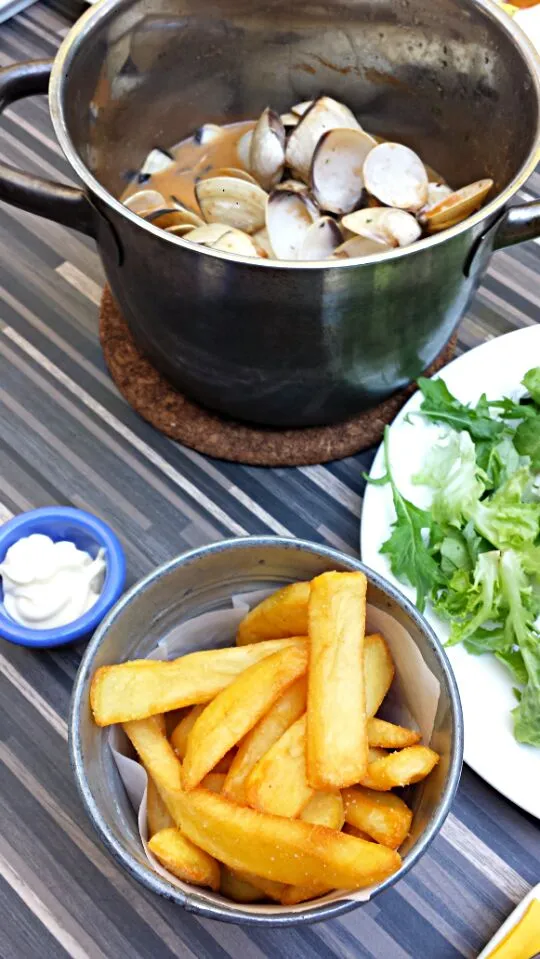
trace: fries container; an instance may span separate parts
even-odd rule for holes
[[[399,880],[420,858],[443,825],[458,785],[463,753],[463,722],[457,687],[445,653],[429,625],[410,602],[382,578],[351,557],[321,545],[292,539],[252,537],[217,543],[186,553],[157,569],[128,592],[101,625],[84,654],[74,688],[70,718],[70,754],[77,786],[87,812],[100,837],[117,862],[147,888],[205,917],[233,922],[267,925],[290,925],[332,918],[350,910]],[[399,871],[376,886],[357,892],[338,892],[295,906],[234,903],[217,893],[187,885],[153,869],[144,847],[134,806],[130,800],[113,755],[110,730],[96,727],[90,713],[89,692],[93,672],[100,666],[156,654],[158,647],[170,656],[234,642],[231,601],[236,605],[255,591],[271,591],[293,581],[308,580],[329,569],[363,571],[368,579],[368,629],[381,631],[390,645],[397,672],[388,698],[394,719],[411,713],[426,742],[442,756],[439,764],[426,780],[407,789],[406,799],[413,811],[411,832],[400,851],[404,860]],[[192,620],[210,613],[216,614],[225,609],[225,633],[193,628]]]

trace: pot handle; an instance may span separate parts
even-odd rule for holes
[[[10,204],[78,230],[91,236],[95,236],[94,212],[91,204],[83,190],[19,171],[8,164],[0,162],[0,199]],[[47,93],[53,60],[35,60],[12,65],[0,70],[0,113],[10,104],[24,97]]]
[[[471,276],[486,265],[487,261],[493,252],[515,244],[540,237],[540,200],[527,203],[507,208],[502,214],[481,236],[471,250],[465,269],[465,275]]]

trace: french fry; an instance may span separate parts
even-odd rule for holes
[[[365,637],[364,646],[364,666],[366,690],[366,717],[374,717],[383,701],[391,685],[394,674],[394,665],[387,644],[381,635],[377,633]]]
[[[174,730],[187,711],[184,708],[180,709],[172,710],[164,714],[166,726],[166,734],[168,738],[170,738]]]
[[[164,829],[174,827],[175,823],[170,815],[164,802],[153,780],[150,775],[148,778],[147,797],[147,813],[148,835],[150,837]]]
[[[299,647],[294,646],[282,650],[264,659],[247,669],[232,683],[212,700],[196,721],[188,738],[187,749],[183,765],[183,783],[186,790],[193,789],[227,752],[246,735],[289,685],[305,673],[307,666],[307,646]]]
[[[439,760],[439,755],[429,748],[421,745],[415,745],[389,754],[369,764],[366,772],[360,781],[361,785],[377,791],[389,791],[395,787],[404,786],[417,782],[427,777]]]
[[[231,764],[223,790],[223,794],[239,802],[243,801],[245,783],[254,766],[292,724],[305,713],[307,689],[306,677],[299,677],[276,701],[242,741]]]
[[[420,735],[417,731],[388,722],[379,718],[369,718],[367,725],[368,741],[370,747],[381,747],[387,749],[400,749],[417,744],[420,740]]]
[[[325,826],[332,829],[341,830],[344,824],[345,816],[343,800],[340,792],[333,793],[323,792],[315,792],[300,813],[300,817],[303,821]]]
[[[226,775],[230,768],[237,751],[234,747],[226,753],[219,761],[213,769],[212,772]]]
[[[244,903],[250,903],[259,901],[265,896],[262,892],[247,880],[237,873],[222,865],[221,868],[221,875],[220,890],[221,894],[237,902]]]
[[[226,776],[226,774],[224,773],[209,772],[204,778],[201,783],[202,787],[214,792],[218,793],[222,792],[223,787]]]
[[[365,832],[350,824],[346,822],[343,827],[343,831],[348,834],[364,840],[365,841],[374,841]]]
[[[396,850],[402,844],[409,832],[412,819],[412,812],[398,795],[390,792],[380,792],[361,787],[346,788],[342,793],[345,811],[345,817],[348,823],[361,830],[374,840]]]
[[[190,708],[188,712],[182,717],[174,729],[170,737],[170,741],[173,748],[179,759],[183,760],[186,754],[188,737],[196,721],[205,709],[206,704],[199,704]]]
[[[294,637],[245,646],[195,652],[171,661],[137,660],[99,668],[92,679],[90,698],[94,720],[99,727],[136,720],[182,707],[208,702],[230,684],[241,672],[270,655],[291,646],[300,649],[307,649],[307,639]]]
[[[182,789],[181,772],[181,765],[165,735],[160,717],[154,716],[144,719],[123,723],[124,731],[132,743],[142,762],[161,795],[164,799],[163,790],[178,790]]]
[[[399,854],[381,845],[363,842],[356,838],[337,831],[296,820],[269,815],[235,803],[222,796],[197,787],[189,793],[179,794],[183,832],[192,842],[234,870],[294,885],[306,885],[348,889],[362,888],[387,877],[399,868],[401,861]]]
[[[202,886],[207,886],[216,891],[220,888],[220,869],[216,860],[195,845],[176,828],[166,828],[155,834],[148,843],[148,848],[164,867],[176,876],[186,882]]]
[[[364,637],[367,581],[363,572],[345,573],[327,572],[312,580],[309,604],[309,659],[307,713],[307,772],[309,784],[314,788],[325,791],[345,787],[358,782],[366,771],[368,762],[368,752],[364,666]]]
[[[297,582],[283,588],[272,594],[251,610],[241,622],[237,634],[237,646],[286,637],[307,636],[308,620],[308,602],[310,591],[310,582]]]
[[[371,745],[368,749],[368,764],[372,763],[381,758],[383,758],[388,755],[387,751],[379,747],[371,747]]]
[[[305,885],[286,885],[283,890],[280,900],[282,905],[293,905],[326,895],[328,892],[332,891],[331,887],[320,885],[321,886]]]
[[[238,873],[239,876],[249,882],[263,893],[265,897],[280,903],[285,888],[285,884],[248,873]]]
[[[255,766],[245,782],[244,794],[246,802],[254,808],[264,812],[286,817],[294,817],[298,815],[313,795],[314,791],[307,782],[306,761],[306,716],[304,715],[291,726],[259,761]]]

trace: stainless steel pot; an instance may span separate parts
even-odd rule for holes
[[[301,426],[335,421],[375,403],[416,377],[442,349],[464,313],[494,249],[540,235],[540,202],[507,208],[540,159],[540,66],[532,47],[514,23],[489,0],[332,0],[327,6],[288,0],[103,0],[82,17],[65,40],[53,65],[44,62],[18,65],[0,73],[0,105],[48,89],[55,132],[84,189],[61,187],[0,165],[0,198],[95,236],[110,285],[139,345],[174,384],[202,403],[230,415],[270,425]],[[410,247],[365,260],[297,264],[257,261],[200,248],[144,222],[117,202],[129,170],[137,169],[151,147],[176,143],[204,121],[225,122],[256,116],[267,103],[280,110],[323,91],[347,102],[369,131],[407,143],[456,187],[486,175],[496,180],[496,198],[464,223]]]

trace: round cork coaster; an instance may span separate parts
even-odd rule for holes
[[[180,393],[151,364],[138,348],[109,290],[105,286],[100,307],[100,338],[105,360],[114,383],[134,410],[158,430],[182,444],[212,457],[257,466],[299,466],[317,464],[350,456],[379,442],[385,425],[391,421],[415,389],[413,385],[387,399],[378,406],[339,423],[329,426],[294,429],[278,429],[253,426],[223,417],[204,408]],[[456,344],[455,335],[425,374],[432,375],[452,359]]]

